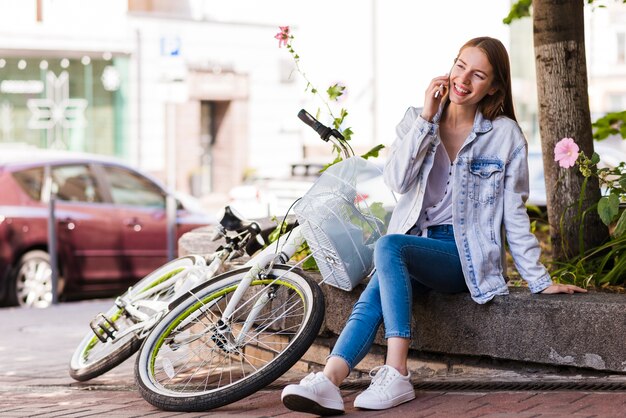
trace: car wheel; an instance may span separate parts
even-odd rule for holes
[[[33,250],[23,255],[19,261],[12,277],[9,295],[9,304],[29,307],[44,308],[49,306],[52,302],[52,275],[49,253],[39,250]]]

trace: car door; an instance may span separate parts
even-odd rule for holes
[[[90,164],[74,164],[56,165],[51,167],[52,184],[56,199],[56,215],[59,252],[64,276],[69,286],[100,286],[103,290],[114,285],[125,278],[126,270],[123,264],[121,247],[123,239],[115,211],[110,202],[106,202],[101,185],[98,181]]]
[[[109,186],[112,201],[121,209],[121,224],[123,240],[122,249],[126,262],[134,277],[138,279],[146,275],[167,261],[167,225],[165,192],[156,184],[146,177],[124,167],[112,165],[103,166]]]

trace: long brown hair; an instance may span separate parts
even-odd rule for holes
[[[501,115],[504,115],[516,121],[512,97],[510,63],[508,54],[503,44],[497,39],[489,37],[477,37],[466,42],[460,49],[458,56],[466,47],[474,47],[478,48],[484,52],[493,68],[493,73],[494,77],[493,86],[498,90],[492,95],[486,95],[479,104],[480,109],[486,119],[492,120]]]

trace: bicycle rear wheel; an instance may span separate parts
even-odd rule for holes
[[[77,381],[85,381],[98,376],[112,369],[127,359],[139,349],[142,341],[133,331],[120,338],[113,340],[109,338],[104,343],[90,330],[78,345],[70,360],[69,375]],[[178,258],[160,267],[135,284],[135,285],[122,295],[122,298],[128,298],[135,297],[190,267],[207,265],[202,256],[191,255]],[[117,329],[116,333],[120,334],[136,323],[124,308],[113,305],[104,315],[109,324],[113,324]],[[167,302],[171,301],[174,295],[174,286],[171,286],[145,299],[150,300]],[[151,315],[158,312],[149,312],[144,308],[139,310]],[[100,331],[100,335],[104,336],[104,332]]]
[[[140,394],[151,404],[161,409],[173,411],[203,411],[216,408],[239,400],[261,389],[279,377],[298,361],[310,346],[320,329],[324,314],[324,297],[318,285],[299,270],[288,266],[276,265],[267,277],[255,278],[242,297],[229,323],[221,322],[222,313],[250,267],[224,273],[194,290],[194,297],[189,297],[173,308],[155,327],[144,343],[137,357],[135,373]],[[265,304],[250,329],[244,330],[246,318],[257,300],[269,294],[271,300]]]

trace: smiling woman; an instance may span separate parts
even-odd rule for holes
[[[527,145],[516,120],[512,102],[508,54],[500,41],[487,36],[468,40],[460,49],[450,73],[433,78],[426,89],[423,109],[409,107],[396,129],[396,138],[391,148],[383,174],[386,183],[394,192],[403,193],[391,217],[387,234],[377,241],[374,256],[376,270],[356,304],[329,357],[323,372],[313,373],[299,383],[287,386],[282,393],[282,401],[289,409],[325,415],[342,413],[344,408],[339,385],[368,352],[380,325],[384,322],[388,349],[385,365],[373,369],[371,386],[353,400],[355,408],[384,410],[414,399],[415,394],[407,367],[407,359],[412,327],[411,318],[413,292],[469,293],[475,302],[485,304],[497,296],[508,294],[504,253],[505,238],[519,271],[533,293],[562,293],[585,292],[576,286],[554,285],[547,270],[539,261],[540,251],[537,239],[530,233],[530,223],[524,202],[528,194]]]

